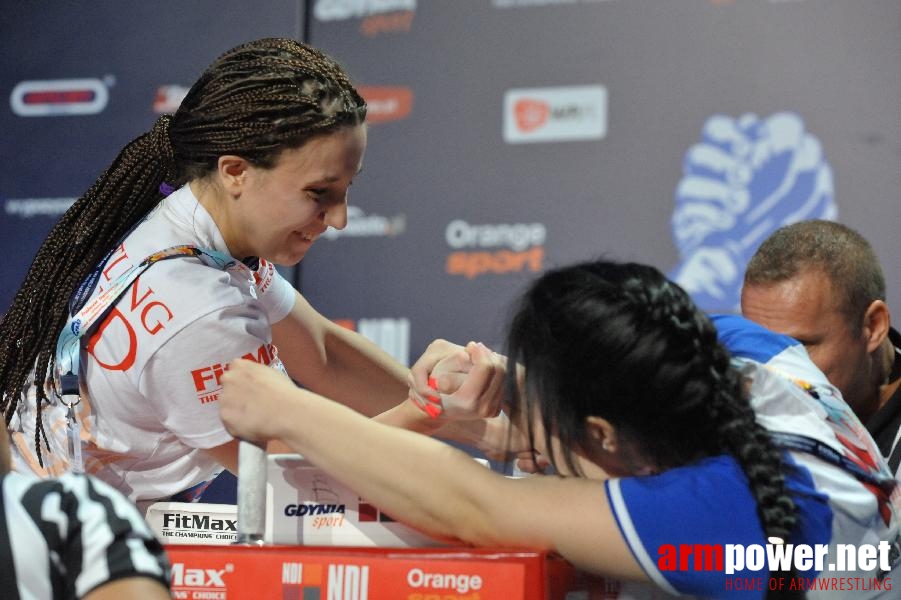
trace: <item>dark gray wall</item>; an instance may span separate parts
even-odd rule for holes
[[[352,215],[347,231],[320,241],[304,261],[299,282],[305,295],[326,315],[365,332],[402,359],[414,359],[433,337],[499,343],[511,299],[541,269],[599,255],[652,263],[682,282],[708,310],[734,310],[743,263],[763,236],[783,222],[810,216],[835,217],[871,239],[887,270],[890,305],[901,316],[901,266],[896,262],[901,117],[896,103],[901,94],[901,3],[891,0],[317,0],[154,2],[120,1],[64,2],[4,2],[0,27],[0,90],[7,101],[0,113],[4,167],[0,175],[1,312],[7,306],[39,242],[58,216],[58,199],[78,197],[126,142],[147,129],[157,116],[153,101],[190,84],[215,55],[239,42],[268,35],[304,36],[304,10],[309,10],[309,39],[343,61],[371,104],[370,143],[364,170],[351,190]],[[67,116],[23,116],[12,92],[22,81],[89,80],[61,90],[108,96],[101,112]]]

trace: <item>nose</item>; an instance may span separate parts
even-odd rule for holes
[[[342,201],[342,202],[334,204],[325,209],[322,216],[324,223],[328,226],[332,227],[337,230],[343,230],[347,224],[347,206],[346,201]]]

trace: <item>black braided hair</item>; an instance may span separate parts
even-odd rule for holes
[[[162,183],[179,185],[214,172],[219,157],[226,154],[240,155],[259,168],[272,168],[282,150],[300,147],[312,138],[364,122],[367,107],[341,66],[319,50],[290,39],[266,38],[232,48],[212,63],[191,88],[175,114],[160,116],[151,130],[126,145],[111,165],[58,221],[40,247],[0,327],[0,403],[8,427],[33,371],[38,405],[35,443],[41,465],[41,406],[48,401],[47,388],[53,389],[55,341],[68,316],[68,301],[76,288],[133,225],[142,219],[164,197],[159,190]]]
[[[508,329],[507,351],[510,362],[525,366],[525,384],[521,391],[513,368],[508,369],[507,390],[514,412],[524,416],[531,427],[533,414],[541,419],[546,447],[553,453],[552,434],[559,438],[562,457],[548,456],[556,465],[561,457],[570,471],[579,474],[573,451],[587,446],[586,417],[598,416],[607,420],[639,448],[645,458],[661,470],[687,464],[705,457],[728,454],[734,457],[746,474],[765,535],[788,540],[796,522],[795,505],[787,490],[781,452],[774,446],[766,430],[756,422],[738,371],[730,365],[730,355],[717,338],[715,327],[680,287],[666,279],[656,268],[638,264],[596,261],[550,271],[538,279],[524,295]]]

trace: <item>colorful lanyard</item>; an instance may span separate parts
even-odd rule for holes
[[[770,431],[769,435],[776,445],[784,450],[792,450],[799,451],[814,455],[824,461],[848,472],[861,482],[872,485],[889,493],[896,484],[894,477],[890,473],[874,468],[869,470],[858,464],[830,446],[818,440],[803,435],[785,432],[778,432]]]
[[[80,429],[74,407],[80,403],[79,372],[82,337],[87,335],[108,313],[120,297],[145,270],[155,263],[163,260],[185,256],[196,257],[209,266],[225,270],[241,263],[226,254],[213,250],[187,245],[178,245],[152,254],[114,280],[108,288],[102,292],[91,302],[82,307],[98,281],[103,261],[77,290],[70,305],[70,315],[65,326],[59,336],[56,351],[56,385],[62,403],[67,409],[67,437],[68,451],[72,472],[84,472],[81,450]]]

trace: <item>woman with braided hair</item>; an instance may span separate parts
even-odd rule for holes
[[[247,357],[288,373],[302,384],[368,415],[380,414],[388,422],[416,427],[422,413],[406,404],[408,370],[358,334],[339,327],[314,310],[272,265],[296,265],[324,230],[346,226],[348,189],[361,166],[366,143],[366,105],[340,66],[320,51],[290,39],[270,38],[246,43],[224,53],[198,78],[174,114],[160,117],[150,131],[129,143],[96,182],[60,219],[41,247],[0,328],[0,388],[17,471],[29,469],[43,476],[83,470],[111,484],[142,506],[159,499],[193,499],[223,467],[236,471],[237,444],[219,420],[216,404],[223,370],[236,357]]]
[[[221,416],[234,436],[254,440],[280,439],[392,516],[437,537],[451,537],[470,544],[540,548],[557,552],[580,568],[620,581],[619,598],[645,598],[677,593],[703,597],[817,597],[818,591],[806,591],[822,576],[858,577],[866,581],[853,598],[890,597],[891,575],[898,571],[898,491],[874,444],[797,342],[730,315],[712,320],[697,310],[686,293],[651,266],[597,261],[561,268],[542,275],[523,296],[508,331],[508,362],[478,343],[462,347],[435,341],[413,367],[413,386],[444,407],[439,420],[466,413],[468,403],[505,408],[511,423],[563,475],[506,478],[473,464],[466,455],[413,432],[385,428],[307,391],[293,389],[249,361],[237,360],[223,378]],[[878,544],[885,542],[885,561],[874,567],[854,564],[841,574],[823,572],[836,558],[837,544]],[[802,544],[827,552],[818,563],[758,563],[755,557]],[[472,397],[458,392],[464,387],[485,392]]]

